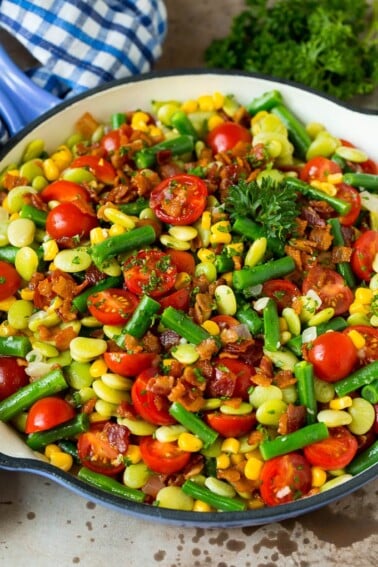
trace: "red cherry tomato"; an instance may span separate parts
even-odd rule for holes
[[[21,278],[15,268],[10,264],[4,261],[0,261],[0,301],[6,299],[11,296],[20,288],[21,284]]]
[[[100,142],[100,146],[104,149],[107,154],[111,154],[118,150],[123,145],[127,144],[131,135],[133,131],[130,125],[122,124],[119,128],[112,130],[108,132],[101,138]]]
[[[353,292],[345,283],[343,277],[334,270],[320,266],[316,266],[310,269],[303,282],[302,287],[303,294],[307,294],[309,290],[315,291],[319,296],[322,301],[321,309],[328,307],[332,307],[335,311],[335,315],[339,315],[347,311],[353,300]]]
[[[92,316],[105,325],[120,325],[129,320],[139,302],[138,297],[127,290],[114,288],[110,288],[90,295],[87,302],[88,308]]]
[[[170,306],[183,311],[187,311],[189,307],[190,303],[190,292],[188,288],[182,288],[164,297],[158,299],[162,309],[163,310],[169,306]]]
[[[132,387],[131,396],[133,404],[137,412],[144,420],[157,425],[169,425],[175,423],[174,419],[168,412],[170,404],[168,400],[164,395],[156,394],[148,390],[148,381],[156,375],[156,369],[147,369],[139,374]]]
[[[351,434],[347,428],[343,427],[338,427],[334,428],[329,428],[329,437],[321,441],[309,445],[304,448],[304,453],[306,458],[311,465],[320,467],[325,470],[335,470],[344,468],[353,460],[358,448],[358,444],[356,438]]]
[[[27,434],[39,431],[47,430],[72,419],[75,417],[75,410],[67,401],[61,398],[52,396],[41,399],[35,402],[29,409],[26,421],[25,431]]]
[[[112,164],[108,161],[102,157],[98,156],[90,155],[84,155],[76,158],[70,163],[70,168],[88,168],[91,173],[96,176],[96,178],[102,182],[107,185],[113,185],[116,177],[116,172]]]
[[[361,364],[365,365],[378,359],[378,329],[367,325],[356,325],[352,326],[349,326],[342,332],[348,335],[351,330],[355,330],[362,335],[365,341],[364,347],[358,350],[358,358]]]
[[[162,474],[172,474],[181,470],[187,465],[190,459],[190,452],[181,450],[176,443],[170,442],[159,442],[158,440],[148,436],[141,438],[139,445],[143,460],[148,467],[154,472]]]
[[[251,377],[256,374],[254,368],[243,362],[237,359],[224,357],[225,358],[215,359],[215,368],[220,367],[224,373],[225,371],[233,375],[234,388],[233,390],[232,397],[241,398],[246,401],[248,400],[249,390],[252,386]]]
[[[315,375],[319,378],[328,382],[335,382],[349,375],[355,368],[358,361],[357,350],[349,336],[343,333],[335,331],[331,331],[320,335],[310,344],[307,353],[308,360],[313,364]]]
[[[364,162],[360,162],[360,163],[356,165],[356,170],[359,171],[370,174],[377,174],[378,172],[378,164],[372,160],[370,159],[369,159]],[[354,148],[357,147],[348,141],[342,139],[340,140],[343,146],[352,147]]]
[[[44,202],[54,201],[54,200],[62,202],[71,202],[77,200],[81,200],[85,202],[90,202],[90,196],[87,190],[83,187],[75,182],[64,180],[57,180],[45,187],[39,194]]]
[[[227,415],[220,412],[212,412],[205,414],[205,419],[209,426],[224,437],[239,437],[247,434],[253,429],[256,423],[256,418],[254,412],[246,415]]]
[[[361,199],[359,191],[358,191],[351,186],[344,183],[340,183],[337,187],[337,192],[336,197],[351,204],[351,208],[347,214],[339,217],[340,223],[345,226],[349,226],[353,225],[356,221],[360,213],[361,209]]]
[[[169,249],[166,252],[170,255],[172,262],[176,267],[178,272],[185,272],[190,275],[194,275],[195,271],[195,260],[193,255],[189,252],[179,250]]]
[[[263,285],[261,295],[269,297],[275,300],[280,311],[287,307],[292,307],[292,303],[295,297],[299,297],[301,293],[298,287],[293,283],[287,280],[281,279],[274,279],[266,281]]]
[[[239,142],[243,142],[250,143],[252,140],[251,132],[246,128],[235,122],[225,122],[220,124],[211,130],[208,135],[206,141],[212,150],[214,154],[230,150]]]
[[[128,449],[130,432],[125,426],[107,421],[92,425],[88,431],[79,435],[77,445],[78,455],[82,465],[97,473],[110,476],[114,476],[124,470],[125,466],[124,457]]]
[[[55,239],[68,238],[77,236],[84,237],[88,236],[91,229],[97,226],[98,224],[96,217],[84,212],[73,203],[71,202],[66,202],[58,205],[49,211],[47,218],[46,225],[46,230],[51,237]]]
[[[206,206],[207,194],[207,188],[205,183],[199,178],[193,175],[187,174],[179,174],[165,179],[153,189],[150,198],[150,206],[153,210],[157,218],[163,222],[174,225],[189,225],[195,222],[201,216]]]
[[[107,367],[114,373],[129,377],[130,376],[136,376],[140,373],[152,367],[157,358],[156,354],[152,353],[146,353],[142,352],[138,353],[114,352],[107,352],[103,355]]]
[[[124,265],[124,277],[126,285],[129,290],[137,295],[147,294],[154,298],[162,296],[172,289],[175,283],[177,274],[177,269],[172,263],[170,256],[158,250],[150,249],[152,250],[141,250],[135,255],[128,258]]]
[[[374,272],[372,266],[375,256],[378,251],[378,231],[372,230],[368,230],[360,235],[354,243],[351,261],[352,268],[354,272],[361,280],[368,281],[370,280]]]
[[[328,175],[337,173],[341,173],[341,169],[337,163],[327,158],[321,156],[317,156],[309,160],[304,166],[301,171],[300,176],[301,180],[310,183],[311,181],[316,180],[323,182],[327,182]]]
[[[293,452],[285,455],[274,458],[264,463],[260,476],[261,480],[260,492],[264,503],[268,506],[274,506],[293,501],[306,495],[311,490],[311,467],[304,457],[298,453]]]
[[[0,401],[8,397],[16,392],[21,388],[29,383],[29,378],[25,372],[24,367],[19,364],[17,358],[12,356],[0,356]]]

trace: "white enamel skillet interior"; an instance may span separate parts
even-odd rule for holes
[[[44,139],[47,151],[52,151],[72,133],[74,123],[86,112],[90,112],[97,120],[108,122],[112,113],[139,109],[150,110],[152,100],[184,100],[217,91],[235,95],[238,101],[246,105],[255,98],[270,90],[277,89],[282,93],[285,103],[303,123],[320,122],[335,136],[348,140],[366,152],[370,157],[378,162],[378,112],[353,108],[328,97],[290,82],[272,80],[264,75],[195,70],[189,71],[142,75],[136,78],[113,82],[61,104],[34,121],[13,137],[0,153],[0,171],[8,164],[18,162],[27,144],[37,138]],[[48,477],[71,490],[101,504],[132,516],[179,526],[228,527],[259,525],[291,518],[320,508],[353,492],[377,477],[378,464],[341,485],[321,494],[279,506],[244,512],[198,513],[169,510],[131,502],[96,489],[84,483],[71,474],[65,473],[50,465],[29,449],[9,425],[0,423],[0,467],[7,470],[26,471]]]

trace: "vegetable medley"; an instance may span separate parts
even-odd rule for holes
[[[28,144],[19,164],[9,164],[0,176],[0,420],[11,423],[31,447],[56,466],[99,488],[138,502],[189,511],[238,511],[276,505],[317,494],[351,478],[378,461],[378,240],[377,210],[378,172],[375,162],[349,141],[338,139],[317,121],[304,126],[293,114],[278,91],[270,91],[243,106],[233,97],[216,92],[185,101],[153,101],[151,110],[119,110],[105,125],[87,112],[76,124],[71,138],[48,154],[41,139]]]

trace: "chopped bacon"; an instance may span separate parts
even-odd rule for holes
[[[278,429],[278,433],[281,435],[285,435],[292,432],[296,431],[304,426],[306,422],[306,406],[300,405],[288,404],[286,412],[280,417]]]
[[[301,215],[303,216],[305,220],[310,226],[315,227],[322,227],[326,226],[326,222],[314,208],[310,206],[304,206],[302,209]]]
[[[211,315],[213,307],[213,296],[209,293],[198,293],[195,300],[193,317],[196,323],[201,324],[205,321],[209,319]]]
[[[158,337],[151,332],[149,330],[144,336],[141,341],[144,349],[146,352],[155,353],[159,354],[161,351],[161,345]]]
[[[163,331],[160,335],[160,341],[165,351],[168,351],[173,347],[177,346],[180,342],[181,338],[179,334],[172,330],[168,329]]]
[[[353,250],[352,248],[345,246],[334,246],[332,250],[332,253],[331,258],[333,263],[350,262],[351,257]]]
[[[285,245],[284,249],[286,254],[292,258],[294,260],[296,267],[297,270],[302,271],[303,267],[302,263],[302,259],[301,252],[293,246],[289,245]]]
[[[217,343],[215,339],[210,337],[204,340],[199,344],[197,345],[196,349],[200,357],[200,360],[210,360],[214,354],[218,351],[219,348]]]
[[[15,187],[23,185],[28,185],[29,183],[28,179],[24,177],[13,175],[8,172],[4,174],[2,181],[2,186],[9,191]]]
[[[330,225],[326,225],[326,227],[316,227],[311,230],[310,235],[310,240],[316,243],[316,248],[320,250],[327,250],[332,246],[333,237],[330,231],[331,228]]]
[[[255,447],[260,444],[263,440],[263,434],[262,432],[258,430],[253,430],[248,436],[248,441],[247,439],[248,445],[249,445],[254,448]]]
[[[189,411],[195,412],[200,410],[204,404],[203,392],[206,386],[206,382],[200,373],[196,373],[195,368],[189,367],[190,366],[184,368],[183,374],[177,381],[168,398],[171,402],[178,401]]]
[[[50,328],[40,325],[38,329],[41,340],[46,341],[53,341],[57,349],[61,352],[68,349],[71,341],[77,336],[77,333],[72,326],[68,326],[62,329]]]
[[[273,383],[282,389],[287,387],[296,383],[296,379],[292,372],[289,370],[279,370],[274,377]]]
[[[208,396],[217,398],[222,397],[229,397],[233,396],[234,391],[236,383],[236,375],[227,368],[222,366],[221,363],[216,366],[212,378],[208,380],[206,388],[206,392]]]
[[[98,122],[93,116],[90,112],[85,112],[77,121],[75,125],[76,130],[86,139],[91,138],[92,134],[96,131],[99,126]]]
[[[174,376],[162,375],[157,375],[149,379],[147,383],[146,390],[153,393],[157,395],[165,396],[169,395],[174,385],[175,381]]]

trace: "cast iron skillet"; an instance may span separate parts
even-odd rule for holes
[[[366,151],[372,159],[378,160],[377,134],[378,130],[378,112],[371,110],[363,110],[347,105],[291,82],[274,80],[261,74],[236,73],[213,70],[191,70],[162,73],[152,73],[110,83],[54,106],[57,101],[48,96],[45,109],[51,108],[40,117],[39,110],[34,112],[35,117],[30,124],[19,113],[12,130],[15,134],[0,152],[0,170],[9,163],[18,161],[26,144],[36,138],[45,139],[47,151],[53,149],[71,133],[72,124],[87,110],[100,120],[107,120],[112,112],[138,108],[147,109],[151,101],[173,99],[183,100],[214,91],[233,94],[244,104],[267,91],[274,89],[281,91],[287,104],[303,122],[320,121],[336,136],[350,140]],[[206,527],[237,527],[259,525],[280,521],[311,512],[342,498],[352,493],[377,477],[378,464],[338,486],[323,493],[279,506],[241,512],[218,512],[198,513],[164,509],[129,501],[89,486],[72,475],[52,466],[39,455],[28,448],[20,436],[8,425],[0,422],[0,468],[12,471],[25,471],[46,477],[82,496],[107,507],[134,517],[179,526]],[[29,98],[32,115],[35,90]],[[5,114],[9,115],[12,105],[7,104]],[[0,110],[4,106],[0,97]],[[11,120],[4,116],[9,126]]]

